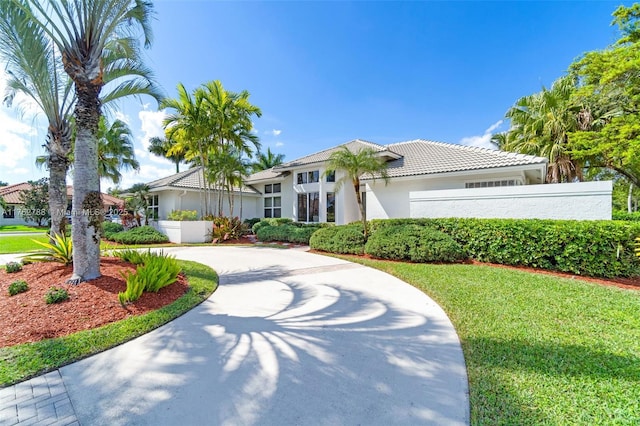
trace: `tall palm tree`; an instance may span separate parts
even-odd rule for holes
[[[329,157],[324,175],[328,175],[339,171],[343,171],[343,176],[336,181],[336,191],[339,191],[342,186],[348,181],[352,183],[360,213],[361,220],[363,225],[365,239],[368,238],[366,211],[362,202],[362,198],[360,192],[362,176],[370,176],[374,181],[378,178],[382,178],[386,184],[389,179],[387,171],[387,165],[384,159],[380,158],[372,148],[364,148],[354,152],[350,150],[344,145],[341,148],[333,152]]]
[[[211,181],[215,181],[220,194],[218,198],[218,209],[217,216],[223,216],[223,210],[224,194],[226,191],[229,208],[229,215],[233,217],[234,207],[234,186],[240,189],[242,195],[242,186],[247,173],[248,166],[239,153],[232,147],[228,146],[211,154],[209,173]]]
[[[100,92],[107,82],[105,78],[105,58],[120,58],[119,62],[141,63],[135,30],[140,30],[145,42],[145,46],[149,46],[151,41],[151,29],[149,25],[152,11],[151,3],[144,0],[87,0],[79,1],[37,0],[10,0],[29,14],[34,23],[47,32],[61,53],[64,69],[75,85],[76,102],[74,112],[77,129],[76,142],[74,152],[75,163],[72,224],[72,237],[74,248],[74,273],[69,281],[75,283],[100,277],[100,263],[99,236],[102,218],[102,204],[99,189],[97,142],[98,125],[101,114]],[[126,82],[119,83],[117,78],[110,83],[119,87],[128,86]]]
[[[49,183],[48,190],[49,208],[51,220],[50,231],[51,238],[64,234],[66,226],[67,197],[66,176],[70,162],[69,155],[71,148],[71,131],[69,121],[74,102],[72,81],[64,74],[59,56],[45,31],[31,21],[29,14],[13,2],[0,2],[0,53],[9,74],[8,91],[4,101],[10,106],[18,93],[23,93],[42,111],[48,122],[46,142],[44,146],[48,154]]]
[[[568,144],[569,133],[577,129],[579,113],[571,102],[571,95],[575,88],[575,82],[573,78],[566,76],[555,81],[550,89],[543,88],[541,92],[520,98],[512,108],[505,115],[511,120],[511,126],[500,149],[522,153],[547,157],[549,161],[546,181],[550,183],[567,182],[583,179],[583,163],[572,157]]]
[[[106,119],[102,116],[99,123],[98,136],[98,150],[99,166],[98,170],[99,176],[110,180],[115,184],[119,184],[122,177],[121,170],[139,170],[140,166],[135,157],[132,132],[126,123],[120,120],[115,120],[111,125],[107,125]]]
[[[269,147],[265,153],[257,152],[255,161],[251,164],[251,168],[254,173],[257,172],[270,169],[274,167],[283,163],[285,156],[284,154],[275,154],[271,151]]]
[[[176,168],[176,173],[180,173],[180,163],[184,161],[185,157],[184,152],[179,152],[175,150],[172,151],[173,146],[175,145],[175,141],[168,138],[152,137],[149,141],[149,145],[148,150],[154,155],[167,158],[175,164]],[[171,150],[172,154],[168,154]]]
[[[165,119],[163,123],[167,139],[176,141],[168,151],[167,155],[177,155],[183,152],[186,161],[197,164],[206,169],[211,140],[207,109],[204,100],[204,93],[200,90],[196,90],[192,96],[181,82],[177,87],[178,94],[177,98],[166,98],[160,103],[160,108],[174,110]],[[201,191],[201,216],[209,215],[210,200],[206,199],[206,191]],[[207,173],[198,173],[199,184],[201,188],[208,188]]]

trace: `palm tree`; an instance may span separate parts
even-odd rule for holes
[[[154,155],[167,158],[175,164],[176,168],[176,173],[179,173],[179,167],[180,163],[184,161],[185,157],[184,152],[179,152],[175,150],[172,151],[172,147],[175,145],[175,141],[168,138],[152,137],[149,141],[150,143],[148,149]],[[172,154],[168,154],[171,150]]]
[[[99,166],[98,171],[100,178],[105,178],[110,180],[115,184],[120,183],[122,176],[120,170],[125,169],[139,170],[140,166],[135,157],[132,133],[127,124],[120,120],[116,120],[108,127],[105,117],[101,117],[99,124],[98,135],[98,150]]]
[[[268,148],[266,152],[267,153],[257,152],[256,156],[256,160],[251,164],[251,168],[254,173],[257,172],[270,169],[274,167],[283,163],[285,156],[284,154],[275,154]]]
[[[192,96],[180,82],[177,87],[178,98],[165,98],[160,105],[160,109],[170,109],[175,111],[166,117],[163,123],[167,139],[176,141],[166,154],[171,155],[178,155],[183,152],[185,160],[203,167],[203,173],[198,173],[199,185],[202,189],[209,187],[205,171],[207,164],[211,129],[208,125],[208,115],[204,99],[204,93],[200,90],[196,90]],[[210,214],[209,210],[210,200],[202,197],[208,192],[201,192],[201,215],[206,216]]]
[[[69,121],[74,100],[72,83],[61,68],[61,62],[53,47],[47,34],[41,27],[34,25],[27,13],[15,4],[7,1],[0,3],[0,54],[5,62],[10,77],[8,83],[8,91],[5,101],[10,106],[18,92],[23,93],[36,104],[48,121],[47,138],[44,146],[48,154],[47,163],[49,171],[48,199],[51,220],[49,236],[64,235],[66,224],[67,197],[66,176],[70,164],[69,155],[71,148],[71,131]]]
[[[23,9],[40,28],[48,34],[61,53],[64,69],[75,85],[76,102],[74,112],[77,128],[76,142],[74,152],[75,163],[72,224],[72,237],[74,248],[74,267],[73,276],[69,281],[75,283],[100,277],[100,262],[99,237],[102,218],[102,204],[99,189],[97,139],[99,120],[101,113],[100,91],[107,82],[105,75],[105,58],[111,58],[111,62],[141,63],[138,47],[138,39],[133,32],[140,28],[147,47],[151,41],[151,29],[149,25],[152,9],[151,3],[143,0],[95,0],[73,1],[41,0],[11,0]],[[129,84],[114,79],[111,83],[124,89]],[[80,214],[84,211],[91,214]]]
[[[343,171],[343,177],[336,181],[336,191],[339,191],[346,181],[351,181],[354,189],[357,203],[359,208],[361,220],[363,225],[365,239],[368,238],[366,211],[363,204],[360,191],[361,183],[361,178],[364,174],[370,176],[374,181],[378,178],[382,178],[387,184],[389,179],[387,171],[387,164],[383,159],[376,155],[376,152],[370,148],[364,148],[354,152],[343,146],[334,152],[329,157],[324,175],[328,175],[339,171]]]
[[[575,88],[575,82],[573,78],[566,76],[555,81],[550,89],[543,88],[541,92],[520,98],[512,108],[505,114],[511,121],[511,127],[503,141],[501,149],[522,153],[547,157],[549,161],[546,181],[550,183],[567,182],[583,179],[583,164],[579,161],[572,157],[568,144],[569,133],[577,129],[579,113],[571,102],[571,95]]]
[[[239,153],[232,148],[227,146],[211,155],[209,173],[211,181],[215,181],[220,192],[218,199],[218,216],[223,216],[223,211],[224,193],[227,193],[229,208],[229,215],[233,217],[234,205],[234,186],[239,188],[242,195],[242,186],[247,173],[248,166]]]

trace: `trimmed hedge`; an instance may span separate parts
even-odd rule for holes
[[[318,230],[311,236],[309,244],[312,249],[335,253],[350,254],[363,254],[365,242],[362,224],[354,224],[326,227]]]
[[[256,233],[257,239],[260,241],[277,241],[294,243],[299,244],[309,244],[310,238],[314,232],[321,228],[321,225],[301,224],[295,223],[297,224],[285,224],[277,226],[273,226],[267,225],[259,227]]]
[[[640,262],[634,253],[634,241],[636,236],[640,235],[640,223],[617,221],[586,221],[519,219],[472,219],[449,218],[445,219],[395,219],[371,221],[371,231],[372,235],[384,228],[399,225],[419,225],[439,230],[449,235],[460,244],[472,258],[479,261],[511,265],[527,266],[597,277],[624,277],[640,275]]]
[[[124,231],[124,227],[120,224],[118,223],[106,221],[102,223],[102,233],[103,237],[109,240],[112,240],[114,234]]]
[[[263,227],[270,226],[274,226],[289,225],[294,223],[292,219],[288,218],[265,218],[256,223],[252,225],[252,232],[257,235],[259,229]]]
[[[150,226],[139,226],[126,231],[115,233],[112,237],[113,241],[123,244],[141,244],[164,243],[169,241],[168,237]]]
[[[396,225],[382,228],[370,236],[365,246],[365,253],[378,258],[394,260],[406,260],[414,262],[457,262],[465,259],[466,255],[461,245],[448,235],[444,233],[428,227],[416,225]]]
[[[640,212],[636,211],[637,212],[631,212],[631,213],[624,211],[613,211],[612,214],[612,219],[615,220],[637,221],[640,221]]]

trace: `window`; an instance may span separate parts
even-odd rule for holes
[[[319,169],[314,171],[297,173],[297,184],[315,183],[319,182]]]
[[[319,192],[314,192],[310,193],[302,193],[298,194],[298,211],[297,220],[300,222],[319,222]]]
[[[147,213],[150,218],[158,220],[159,216],[159,204],[158,199],[159,199],[158,195],[150,195],[149,197],[148,195],[148,200]]]
[[[332,171],[326,175],[326,182],[330,183],[335,182],[335,171]]]
[[[7,219],[11,219],[15,218],[15,205],[9,205],[6,210],[3,211],[3,218]]]
[[[327,192],[326,214],[326,221],[329,222],[334,223],[335,221],[335,194],[331,192],[329,192],[328,194]]]
[[[280,218],[282,213],[281,210],[281,196],[265,196],[264,201],[264,218]],[[275,184],[269,184],[265,185],[265,194],[281,193],[281,186],[280,182]]]
[[[277,196],[275,197],[268,197],[264,199],[264,218],[281,218],[281,197]]]
[[[510,178],[512,179],[507,179],[492,181],[485,181],[469,182],[465,183],[465,188],[483,188],[490,187],[511,186],[515,186],[522,185],[522,181],[520,179],[516,179]]]

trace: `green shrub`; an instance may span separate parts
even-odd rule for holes
[[[119,250],[114,252],[114,256],[126,262],[131,263],[135,265],[140,265],[144,263],[145,253],[137,250],[131,249],[127,249],[123,250]]]
[[[293,223],[289,222],[284,224],[275,226],[269,225],[259,227],[256,236],[259,241],[272,241],[289,242],[297,244],[309,244],[309,239],[314,232],[321,228],[321,224],[309,224]]]
[[[256,223],[252,227],[252,232],[257,235],[258,230],[263,227],[268,226],[275,226],[290,225],[295,224],[293,220],[289,218],[265,218]]]
[[[64,235],[55,234],[52,242],[44,242],[33,240],[32,241],[44,247],[45,249],[25,255],[23,259],[29,261],[58,262],[66,265],[71,264],[73,260],[72,256],[73,252],[73,248],[72,239]]]
[[[211,231],[207,233],[207,239],[210,239],[214,244],[233,239],[238,239],[247,233],[248,229],[240,220],[238,217],[212,217],[213,226]]]
[[[162,252],[154,253],[149,251],[141,255],[143,263],[138,266],[135,273],[129,272],[121,272],[122,277],[126,281],[127,287],[126,291],[118,293],[118,298],[121,304],[124,304],[138,300],[144,291],[151,292],[157,292],[162,288],[167,286],[175,282],[181,269],[175,258]]]
[[[118,223],[106,221],[102,223],[102,233],[103,237],[109,240],[112,240],[114,234],[124,231],[124,227],[120,224]]]
[[[352,254],[363,254],[365,242],[362,224],[357,224],[341,225],[322,228],[313,233],[309,242],[310,248],[333,253]]]
[[[14,273],[18,272],[22,270],[22,264],[17,262],[9,262],[5,265],[5,269],[7,273]]]
[[[198,220],[198,213],[196,210],[190,211],[192,210],[172,210],[167,217],[168,220],[179,221],[194,221]]]
[[[243,223],[247,228],[247,229],[252,230],[253,226],[254,225],[262,220],[261,218],[250,218],[244,220]]]
[[[47,304],[51,304],[60,303],[69,299],[68,293],[66,289],[54,287],[51,287],[45,295],[45,300]]]
[[[378,258],[394,260],[408,260],[414,262],[455,262],[463,260],[466,256],[461,246],[448,235],[431,228],[417,225],[396,225],[381,229],[370,237],[365,246],[365,253]]]
[[[28,285],[26,281],[22,280],[18,280],[13,282],[9,285],[8,291],[10,296],[13,296],[20,293],[25,292],[28,290]]]
[[[140,227],[136,227],[129,230],[120,232],[113,235],[113,241],[123,244],[144,244],[163,243],[168,242],[168,237],[150,226],[142,226]]]
[[[402,224],[414,224],[437,229],[449,235],[461,245],[471,258],[484,262],[540,268],[596,277],[624,277],[640,275],[640,260],[634,255],[634,238],[640,234],[640,223],[623,221],[582,221],[526,219],[472,219],[449,218],[445,219],[395,219],[371,221],[371,229],[373,234],[386,227]]]
[[[613,211],[612,214],[612,219],[615,220],[637,221],[640,221],[640,212],[638,211],[633,212],[619,211]]]

